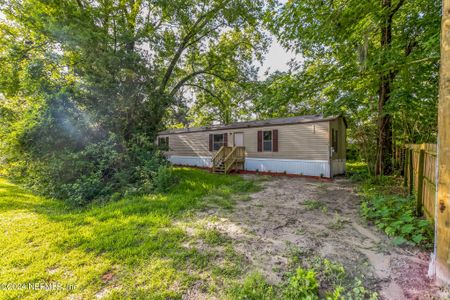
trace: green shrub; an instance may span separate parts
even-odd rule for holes
[[[154,176],[153,181],[153,185],[156,192],[167,192],[172,186],[176,184],[177,181],[175,176],[174,175],[173,170],[170,166],[162,165],[158,168],[157,172]]]
[[[83,206],[95,201],[102,202],[120,198],[123,194],[150,193],[156,190],[161,191],[167,190],[173,182],[170,170],[166,169],[168,163],[154,144],[154,135],[158,128],[152,125],[147,117],[138,122],[136,115],[131,121],[122,102],[103,93],[109,91],[117,95],[112,89],[118,85],[108,86],[91,100],[91,104],[100,105],[94,109],[86,105],[87,90],[80,91],[56,86],[48,90],[43,94],[35,94],[27,100],[29,105],[13,105],[18,99],[14,98],[9,101],[0,101],[0,160],[2,164],[1,173],[43,195],[65,200],[72,205]],[[99,96],[104,98],[107,102],[101,103]],[[113,102],[118,105],[112,107]]]
[[[415,215],[416,203],[414,197],[404,196],[404,190],[401,186],[402,179],[397,176],[370,176],[364,162],[347,162],[347,168],[348,170],[347,175],[351,180],[359,183],[358,189],[363,198],[361,205],[361,213],[364,218],[372,222],[389,236],[394,237],[394,243],[399,245],[408,243],[426,248],[431,248],[434,234],[431,222]]]
[[[254,300],[275,299],[275,293],[273,287],[267,283],[265,279],[261,274],[257,273],[253,273],[246,277],[243,283],[235,286],[230,289],[228,295],[229,299],[239,299]]]
[[[289,278],[288,282],[283,291],[283,299],[287,299],[291,300],[298,299],[302,299],[309,300],[318,299],[319,285],[314,270],[305,270],[301,268],[297,268],[296,272]]]
[[[362,282],[357,278],[355,279],[348,274],[342,264],[330,260],[319,256],[313,256],[302,260],[301,265],[303,269],[314,273],[314,278],[318,285],[318,298],[321,299],[333,300],[350,299],[354,300],[373,299],[377,299],[378,297],[377,293],[371,291],[363,286]],[[304,291],[307,284],[303,283],[302,287],[296,289]],[[307,277],[304,270],[302,278]],[[288,297],[285,299],[295,299],[292,297]],[[302,299],[306,297],[304,296],[297,299]],[[289,287],[285,287],[285,289],[289,289]],[[300,255],[298,253],[293,255]]]
[[[42,155],[34,152],[28,155],[26,151],[22,158],[9,166],[8,175],[17,182],[21,183],[44,195],[63,200],[74,206],[83,206],[94,201],[103,202],[112,199],[119,199],[121,195],[150,193],[154,191],[161,192],[167,191],[175,182],[173,174],[166,160],[158,150],[152,148],[151,142],[138,147],[134,145],[128,148],[125,142],[117,138],[113,133],[107,139],[94,143],[90,143],[78,150],[68,149]]]
[[[352,300],[363,300],[367,299],[374,300],[378,299],[378,294],[369,290],[365,287],[360,279],[351,277],[346,272],[342,265],[319,256],[314,256],[303,260],[300,267],[297,265],[294,272],[286,274],[282,283],[277,285],[271,285],[266,282],[262,275],[255,273],[250,274],[243,283],[233,286],[228,293],[229,298],[234,299],[257,299],[312,300],[320,299],[335,300],[351,299]],[[301,253],[295,252],[294,256]]]
[[[328,259],[325,259],[321,257],[315,257],[311,263],[315,271],[316,269],[317,276],[321,283],[328,285],[336,285],[336,284],[340,285],[343,281],[345,277],[346,273],[344,268],[342,264],[332,262]]]
[[[367,164],[363,162],[359,161],[347,161],[346,166],[346,175],[351,181],[356,182],[361,182],[369,178],[369,174],[367,166]]]
[[[361,280],[355,279],[347,288],[347,289],[342,286],[336,286],[332,292],[327,293],[325,298],[328,300],[378,300],[378,293],[371,291],[364,287]]]
[[[357,160],[360,159],[360,155],[358,147],[354,143],[350,143],[347,145],[346,154],[346,159],[349,161]]]
[[[433,230],[431,222],[421,217],[415,216],[416,205],[416,201],[413,196],[403,196],[403,189],[399,178],[392,176],[379,176],[367,178],[360,188],[360,190],[364,200],[361,204],[361,213],[363,217],[372,222],[389,236],[394,237],[394,244],[401,244],[407,243],[420,246],[426,248],[431,248],[433,239]]]
[[[414,216],[415,208],[415,201],[413,197],[404,197],[396,195],[376,195],[367,195],[361,206],[361,214],[368,220],[373,221],[376,226],[385,232],[388,236],[395,237],[394,243],[400,244],[408,242],[428,248],[432,247],[433,235],[433,230],[430,222],[425,219]]]
[[[372,292],[364,287],[361,280],[357,279],[355,280],[354,280],[353,284],[350,290],[346,293],[345,293],[344,297],[338,299],[359,300],[377,300],[378,298],[378,293],[374,292]]]

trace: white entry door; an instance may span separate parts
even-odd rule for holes
[[[243,133],[234,133],[234,146],[244,146],[244,138]]]

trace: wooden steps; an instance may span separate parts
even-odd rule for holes
[[[223,173],[221,174],[225,173],[225,166],[223,162],[220,163],[216,166],[214,168],[214,173]]]
[[[245,147],[234,147],[222,146],[219,150],[213,157],[212,161],[213,163],[212,172],[220,174],[227,174],[233,170],[243,169],[244,164],[245,160]]]

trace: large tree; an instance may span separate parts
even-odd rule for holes
[[[50,180],[61,184],[49,184],[57,189],[65,183],[71,184],[66,191],[109,184],[115,175],[119,186],[126,186],[129,177],[138,177],[153,173],[142,169],[153,143],[157,131],[164,126],[163,120],[172,119],[170,113],[185,106],[185,96],[200,93],[198,89],[188,88],[200,82],[212,81],[235,82],[248,73],[252,57],[265,50],[265,37],[260,27],[263,2],[250,0],[192,0],[174,1],[160,0],[50,1],[28,0],[22,1],[10,0],[1,2],[0,8],[3,16],[0,22],[1,35],[0,56],[2,77],[0,81],[0,98],[2,154],[12,166],[23,166],[22,170],[36,175],[38,183]],[[132,174],[117,176],[130,167],[134,168]],[[224,72],[232,63],[234,72],[228,74]],[[82,175],[96,173],[92,178],[84,180]],[[73,160],[91,162],[91,164],[74,164]],[[92,197],[99,193],[93,191]]]
[[[356,129],[369,120],[377,123],[375,163],[377,174],[389,174],[392,170],[392,150],[393,136],[402,136],[404,142],[416,142],[415,138],[432,140],[436,135],[424,133],[422,124],[417,127],[417,114],[422,115],[426,125],[425,131],[435,132],[436,116],[435,112],[437,95],[436,85],[438,64],[438,37],[440,1],[374,0],[362,2],[355,0],[327,0],[323,1],[308,0],[304,1],[288,1],[285,5],[275,6],[267,19],[269,24],[284,46],[299,53],[303,58],[293,69],[293,75],[297,80],[299,97],[313,97],[317,103],[321,104],[325,113],[344,113],[349,116]],[[393,124],[397,124],[398,128],[393,128]],[[407,135],[405,131],[414,131]]]

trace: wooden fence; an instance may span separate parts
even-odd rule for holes
[[[404,177],[404,185],[408,190],[410,194],[414,194],[416,199],[416,211],[418,215],[424,214],[429,220],[434,221],[435,213],[436,183],[437,144],[409,144],[402,148],[397,148],[394,152],[394,165],[401,170]]]

